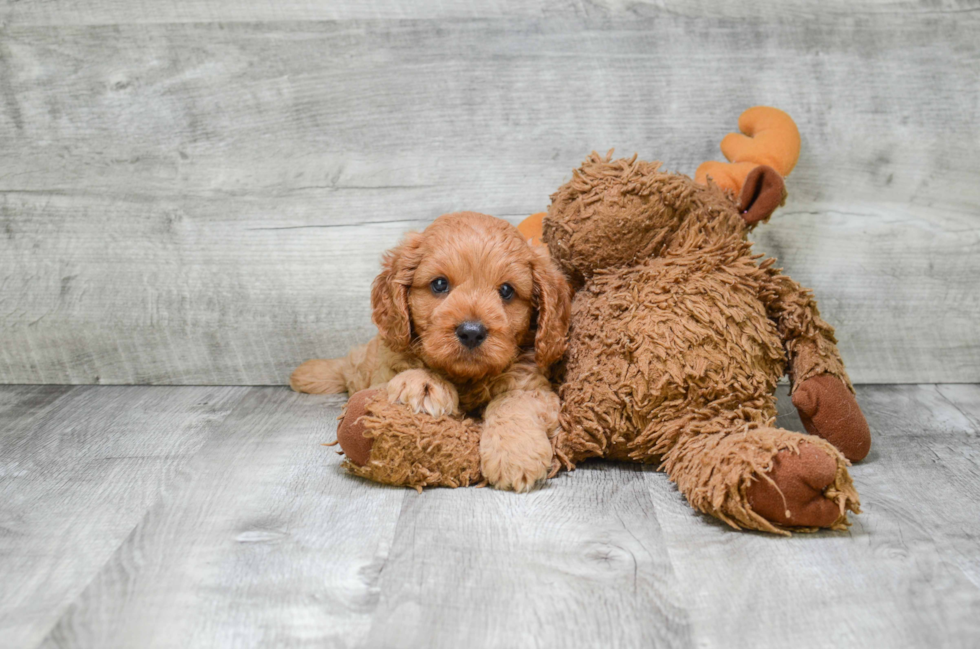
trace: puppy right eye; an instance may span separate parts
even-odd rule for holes
[[[438,277],[430,282],[430,288],[433,294],[437,295],[440,294],[444,294],[449,292],[449,283],[447,279],[443,277]]]

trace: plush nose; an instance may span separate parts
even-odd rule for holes
[[[484,342],[487,336],[487,330],[483,323],[478,321],[465,321],[456,328],[456,336],[463,345],[470,349],[474,349]]]

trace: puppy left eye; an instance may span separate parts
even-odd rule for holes
[[[509,284],[505,283],[499,287],[499,293],[501,297],[504,301],[510,301],[515,296],[515,291],[513,287]]]
[[[430,288],[433,294],[437,295],[440,294],[444,294],[449,292],[449,281],[444,277],[438,277],[430,282]]]

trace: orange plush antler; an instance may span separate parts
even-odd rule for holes
[[[518,226],[519,231],[532,246],[540,246],[544,245],[541,239],[543,227],[543,219],[547,212],[540,212],[531,215],[522,221]]]
[[[779,109],[763,106],[757,106],[744,111],[739,118],[738,125],[742,134],[730,133],[721,141],[721,150],[729,163],[710,161],[701,164],[696,171],[695,180],[704,185],[709,177],[720,187],[739,195],[746,177],[751,170],[760,165],[768,165],[785,177],[792,171],[798,159],[800,150],[800,136],[796,124],[789,115]]]

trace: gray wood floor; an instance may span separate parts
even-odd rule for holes
[[[780,537],[735,532],[690,510],[664,475],[645,467],[591,463],[525,496],[482,489],[412,491],[378,486],[346,475],[331,448],[341,399],[295,394],[283,388],[212,387],[0,386],[0,647],[370,646],[375,647],[595,647],[599,646],[796,647],[977,647],[980,637],[980,389],[977,385],[860,386],[858,391],[877,443],[869,459],[852,469],[865,508],[848,532]],[[802,430],[785,394],[781,394],[781,424]]]

